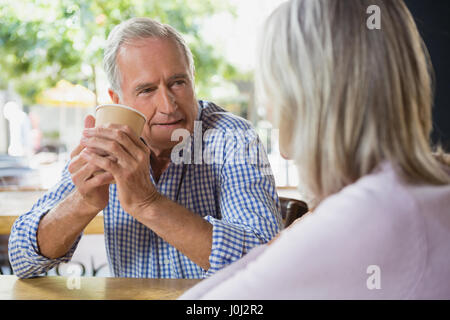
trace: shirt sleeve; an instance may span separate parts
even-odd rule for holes
[[[212,249],[209,260],[210,267],[206,274],[207,277],[226,266],[239,259],[253,248],[269,241],[281,230],[281,217],[279,199],[276,191],[275,182],[266,153],[255,131],[249,131],[241,136],[234,133],[231,141],[225,148],[224,163],[222,167],[220,176],[221,184],[219,196],[221,219],[207,215],[206,219],[213,225]]]
[[[30,211],[20,216],[14,223],[10,235],[8,247],[9,258],[14,274],[21,278],[28,278],[37,276],[44,273],[63,262],[69,262],[82,235],[78,237],[73,246],[64,256],[56,259],[50,259],[44,256],[40,253],[37,241],[37,232],[40,221],[44,215],[68,195],[73,191],[74,185],[71,179],[67,164],[64,169],[60,181],[40,198],[33,206]]]

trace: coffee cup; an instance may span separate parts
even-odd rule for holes
[[[97,127],[112,124],[127,125],[135,132],[137,136],[141,135],[143,128],[146,122],[146,118],[144,114],[128,106],[119,104],[105,104],[99,105],[96,109],[96,117],[95,126]]]
[[[95,127],[106,126],[110,124],[114,124],[125,125],[129,126],[132,131],[138,136],[140,136],[143,130],[144,126],[146,122],[146,118],[144,114],[128,106],[119,104],[105,104],[97,106],[96,110],[95,123]],[[104,171],[98,171],[93,174],[96,175]],[[115,183],[113,180],[111,183]]]

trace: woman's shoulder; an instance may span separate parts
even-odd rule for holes
[[[393,222],[398,218],[401,222],[405,219],[419,219],[424,217],[423,213],[427,212],[429,217],[434,212],[438,213],[447,210],[450,205],[450,184],[444,185],[434,185],[426,183],[412,183],[405,180],[394,167],[388,162],[384,162],[369,174],[360,178],[354,183],[346,187],[339,192],[325,199],[319,207],[322,207],[324,212],[330,210],[329,207],[339,206],[350,214],[363,215],[369,215],[374,219],[381,219],[385,218]]]

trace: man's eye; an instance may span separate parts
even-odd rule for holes
[[[140,94],[144,94],[153,92],[155,89],[153,88],[146,88],[142,90],[138,93]]]
[[[174,82],[173,85],[184,85],[185,83],[185,81],[183,80],[178,80]]]

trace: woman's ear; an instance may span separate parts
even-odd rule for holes
[[[280,155],[286,160],[292,160],[291,153],[288,146],[285,146],[283,142],[282,143],[281,138],[280,136],[280,140],[279,147]]]
[[[280,117],[280,120],[278,125],[279,129],[279,150],[282,157],[287,160],[291,160],[293,152],[292,151],[292,139],[294,135],[293,123],[293,119],[285,119],[284,117]]]

